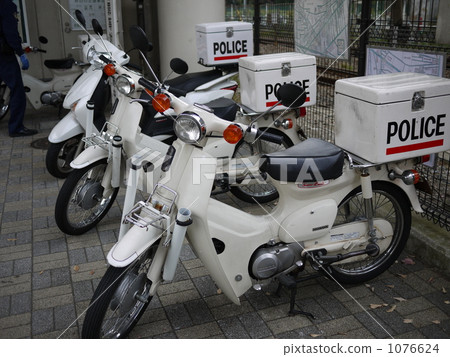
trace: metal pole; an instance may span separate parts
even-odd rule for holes
[[[255,0],[254,3],[254,55],[259,55],[260,53],[260,26],[261,22],[260,9],[260,2],[259,0]]]
[[[360,33],[361,34],[359,42],[358,68],[358,76],[365,76],[366,52],[366,48],[369,41],[369,31],[367,30],[371,24],[371,0],[362,0],[361,16]]]

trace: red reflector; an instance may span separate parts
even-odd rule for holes
[[[223,90],[231,90],[235,92],[236,92],[236,91],[238,87],[237,83],[236,85],[231,86],[223,88],[220,89]]]
[[[302,117],[306,116],[306,107],[302,107],[298,108],[300,109],[300,116]]]

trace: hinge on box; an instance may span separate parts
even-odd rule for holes
[[[424,100],[425,92],[423,91],[417,91],[419,92],[415,92],[412,99],[412,108],[411,106],[412,111],[416,111],[423,110],[424,108],[425,103]]]
[[[226,37],[228,38],[233,37],[234,31],[232,27],[227,27],[226,30]]]
[[[291,64],[288,62],[284,63],[282,63],[281,72],[282,76],[285,77],[290,75],[291,73]]]

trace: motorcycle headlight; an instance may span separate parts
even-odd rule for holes
[[[198,114],[191,112],[184,112],[179,115],[176,120],[174,124],[174,129],[175,133],[179,139],[186,143],[193,144],[197,143],[203,139],[206,133],[206,127],[204,122]]]
[[[125,74],[119,76],[116,80],[115,85],[119,92],[123,94],[124,95],[129,95],[134,92],[135,88],[135,84],[133,80],[130,76],[129,76]]]

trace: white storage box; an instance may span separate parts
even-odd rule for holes
[[[338,80],[335,86],[335,116],[336,124],[335,141],[337,145],[352,153],[357,155],[370,162],[379,163],[420,156],[443,151],[450,149],[450,79],[415,73],[393,73]]]
[[[239,59],[239,76],[241,91],[241,103],[257,112],[263,112],[275,104],[277,101],[275,94],[281,85],[287,83],[296,83],[301,85],[307,91],[307,98],[304,107],[316,104],[316,60],[314,56],[291,52],[293,53],[281,53],[248,57]],[[280,105],[276,108],[283,111],[285,107]]]
[[[224,64],[238,63],[239,58],[253,55],[253,32],[251,23],[235,21],[227,22],[205,23],[195,25],[197,51],[199,58],[199,63],[209,66],[214,66]]]

